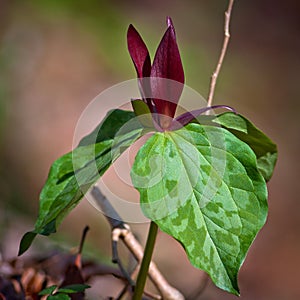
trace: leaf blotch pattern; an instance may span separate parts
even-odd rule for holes
[[[183,245],[192,264],[208,273],[217,286],[234,294],[238,294],[237,274],[251,244],[258,232],[265,222],[267,211],[267,200],[266,184],[257,167],[257,162],[255,154],[249,146],[224,128],[192,123],[174,132],[155,133],[138,152],[131,173],[133,184],[139,190],[141,198],[141,205],[145,215],[157,223],[161,229],[175,238]],[[140,181],[143,180],[144,169],[149,167],[153,158],[156,162],[154,174],[160,174],[159,180],[153,185],[145,185],[140,189]]]

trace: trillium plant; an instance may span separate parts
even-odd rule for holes
[[[192,265],[206,272],[218,287],[239,296],[237,276],[249,248],[259,231],[265,223],[267,215],[267,189],[266,182],[271,178],[277,157],[277,149],[274,143],[248,120],[226,105],[204,107],[191,111],[185,111],[180,100],[184,87],[184,73],[173,24],[171,18],[167,18],[167,29],[157,49],[152,64],[147,47],[136,29],[130,24],[127,34],[128,49],[137,73],[137,82],[141,95],[140,99],[131,100],[132,110],[115,109],[109,112],[93,132],[83,138],[75,149],[61,157],[53,163],[48,178],[40,196],[39,214],[34,230],[25,234],[20,245],[20,254],[27,250],[37,234],[48,235],[55,232],[57,227],[68,213],[72,210],[118,157],[124,151],[145,134],[152,133],[137,152],[131,171],[132,185],[139,191],[141,208],[145,216],[151,220],[149,235],[134,294],[134,299],[141,299],[145,280],[143,274],[147,274],[156,234],[158,228],[176,239],[183,247]],[[226,109],[223,113],[211,115],[211,109]],[[130,122],[130,126],[123,126]]]

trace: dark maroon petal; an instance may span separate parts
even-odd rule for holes
[[[170,130],[175,130],[179,129],[184,126],[191,122],[191,121],[195,119],[200,115],[210,110],[222,108],[229,110],[235,113],[236,113],[236,110],[233,108],[229,106],[225,105],[213,105],[215,106],[206,107],[188,112],[185,113],[173,119],[172,123],[169,129]]]
[[[166,20],[167,24],[167,27],[172,27],[174,30],[174,27],[171,17],[168,16]],[[175,30],[174,31],[175,33]]]
[[[145,77],[149,77],[150,75],[151,69],[151,65],[150,56],[147,48],[144,42],[139,34],[132,24],[130,25],[127,32],[127,40],[128,48],[129,52],[134,64],[139,78]]]
[[[127,32],[127,39],[128,49],[136,70],[137,72],[139,87],[143,100],[149,107],[152,113],[154,110],[153,106],[151,102],[151,91],[149,79],[150,74],[151,70],[151,63],[149,53],[147,48],[144,42],[139,34],[132,24],[130,25]]]
[[[157,113],[166,115],[172,118],[174,117],[177,105],[183,89],[184,79],[184,73],[179,51],[176,41],[176,37],[174,27],[170,18],[167,18],[168,29],[166,31],[157,49],[151,70],[151,89],[154,103],[156,107]],[[170,79],[170,81],[166,80],[158,80],[161,78]]]

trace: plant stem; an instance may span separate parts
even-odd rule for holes
[[[152,221],[151,221],[147,240],[144,254],[137,280],[135,289],[134,291],[133,300],[141,300],[142,298],[143,293],[147,277],[152,255],[154,248],[158,228],[157,224]]]
[[[98,187],[94,186],[91,192],[96,202],[100,206],[112,228],[112,241],[113,245],[121,239],[121,240],[133,255],[138,262],[141,262],[144,256],[144,249],[138,241],[132,232],[128,224],[124,223],[114,208],[107,199],[102,193]],[[157,267],[153,261],[151,261],[148,272],[150,278],[159,292],[162,298],[167,300],[185,300],[184,296],[176,289],[169,284],[160,272]],[[136,270],[140,270],[140,265],[138,265]],[[132,278],[135,278],[135,275],[131,274]],[[115,258],[114,254],[112,258]],[[124,272],[124,277],[126,277]]]

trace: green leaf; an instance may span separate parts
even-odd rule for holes
[[[86,289],[91,287],[89,285],[81,284],[71,284],[73,285],[68,285],[61,288],[59,288],[57,292],[61,293],[65,293],[68,294],[73,293],[84,292],[85,290]]]
[[[69,300],[72,298],[66,294],[54,294],[56,295],[51,295],[47,297],[47,300]]]
[[[34,230],[25,234],[20,242],[19,255],[20,255],[29,248],[36,234],[48,235],[55,232],[57,227],[68,213],[76,206],[88,190],[120,155],[125,150],[139,138],[144,134],[143,128],[133,112],[129,111],[124,111],[116,110],[109,113],[104,121],[90,134],[86,137],[82,139],[78,147],[56,160],[51,167],[47,180],[40,195],[40,202],[39,213]]]
[[[127,111],[116,109],[108,112],[104,119],[90,134],[86,136],[80,141],[79,146],[84,146],[101,142],[106,140],[113,139],[117,133],[124,125],[135,117],[135,113],[131,111]]]
[[[136,116],[140,119],[139,120],[144,127],[149,128],[154,128],[153,122],[152,119],[152,115],[150,110],[148,106],[143,100],[137,99],[136,100],[132,100],[131,103]]]
[[[21,255],[23,253],[29,248],[37,234],[34,232],[28,232],[24,234],[20,243],[18,255]]]
[[[57,287],[57,285],[53,285],[44,289],[40,292],[37,294],[41,296],[46,295],[50,295],[54,292]]]
[[[257,128],[248,120],[244,117],[240,115],[232,113],[225,113],[218,116],[212,121],[219,124],[223,127],[228,129],[232,133],[241,140],[248,144],[255,153],[257,158],[258,168],[261,173],[264,177],[266,181],[269,181],[272,176],[277,159],[277,148],[276,144],[261,131]]]
[[[218,287],[237,295],[239,294],[237,279],[238,272],[249,248],[255,237],[265,222],[267,214],[267,192],[265,180],[257,169],[257,163],[255,154],[249,146],[224,128],[191,123],[179,130],[171,132],[156,133],[142,146],[137,155],[131,173],[133,184],[140,194],[141,206],[145,215],[157,223],[160,229],[174,237],[183,245],[191,263],[195,266],[207,272]]]

